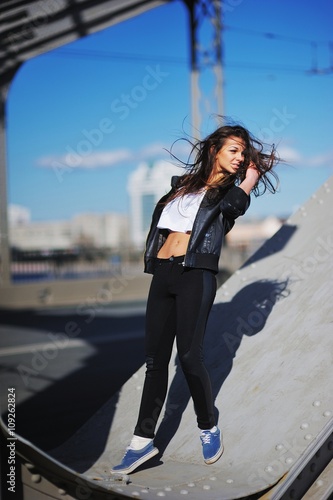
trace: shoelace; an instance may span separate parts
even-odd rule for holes
[[[201,434],[201,438],[203,443],[206,444],[210,444],[211,438],[211,433],[209,432],[207,433]]]

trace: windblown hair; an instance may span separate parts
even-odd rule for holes
[[[190,143],[190,150],[187,163],[181,160],[170,151],[171,156],[179,162],[186,169],[186,173],[181,176],[179,182],[179,188],[173,197],[182,196],[186,194],[197,192],[208,185],[208,180],[213,170],[217,153],[224,145],[227,139],[232,136],[238,138],[245,143],[244,160],[235,174],[228,174],[215,186],[209,186],[209,188],[214,188],[227,187],[240,184],[245,178],[246,171],[251,161],[255,164],[260,174],[258,181],[252,190],[253,194],[257,196],[261,195],[267,190],[274,194],[278,187],[279,180],[277,174],[273,171],[273,167],[280,161],[277,155],[275,145],[269,146],[269,152],[264,152],[264,144],[257,139],[253,137],[247,129],[240,125],[222,125],[204,139],[194,142],[187,138],[180,139]]]

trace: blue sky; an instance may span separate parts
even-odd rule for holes
[[[175,1],[34,59],[23,65],[17,74],[10,89],[7,107],[8,139],[8,202],[30,208],[32,221],[67,219],[80,212],[125,212],[129,209],[126,190],[127,176],[143,160],[169,159],[163,151],[186,132],[191,133],[191,115],[188,13],[181,1]],[[268,142],[274,142],[286,163],[277,168],[281,183],[279,193],[254,199],[246,217],[289,216],[333,174],[332,115],[333,55],[331,21],[333,17],[333,4],[328,0],[306,1],[298,0],[225,0],[223,10],[224,114],[248,127],[254,134]],[[211,132],[216,123],[208,111],[203,116],[201,126],[202,137]],[[210,74],[207,70],[200,80],[203,92],[209,97],[212,88]]]

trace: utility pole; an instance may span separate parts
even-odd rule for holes
[[[223,79],[222,46],[222,0],[184,0],[189,10],[190,18],[191,56],[191,98],[192,120],[192,134],[194,138],[200,138],[202,117],[206,115],[211,114],[223,116]],[[210,70],[208,76],[213,79],[213,87],[209,93],[202,90],[202,81],[205,73],[205,77]]]
[[[2,285],[9,284],[10,280],[10,254],[9,233],[8,220],[7,197],[7,187],[6,164],[6,117],[5,104],[8,90],[7,85],[3,85],[0,89],[0,284]]]

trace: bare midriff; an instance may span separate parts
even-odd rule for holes
[[[173,232],[171,231],[163,245],[159,251],[157,257],[162,259],[167,258],[180,256],[186,254],[188,244],[190,237],[190,232],[185,233],[179,232]]]

